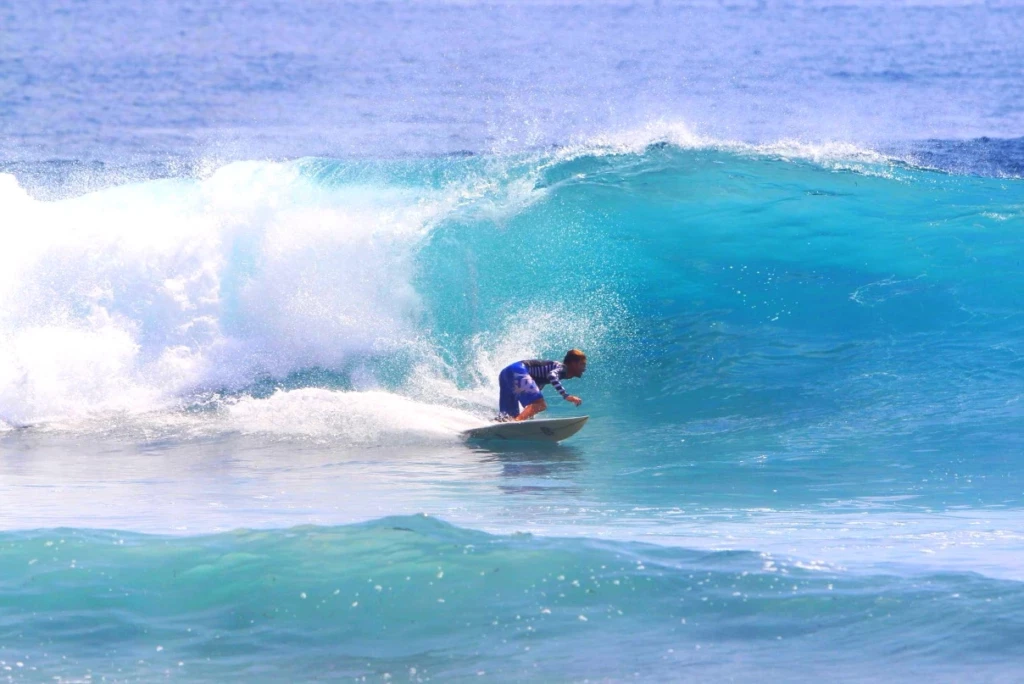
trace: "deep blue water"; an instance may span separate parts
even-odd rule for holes
[[[1024,350],[1024,47],[1024,7],[1013,3],[785,3],[224,3],[0,3],[0,675],[14,681],[327,680],[716,681],[1017,681],[1024,660]],[[558,447],[467,445],[458,432],[489,420],[497,406],[497,371],[518,358],[559,356],[577,346],[591,357],[585,379],[567,381],[582,410],[548,396],[551,415],[590,414],[586,430]]]

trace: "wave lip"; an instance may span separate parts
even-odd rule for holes
[[[907,180],[905,171],[920,170],[959,175],[1018,180],[1024,176],[1024,138],[993,138],[983,137],[967,140],[928,139],[905,142],[865,143],[841,139],[813,139],[790,136],[754,142],[701,134],[684,122],[660,119],[635,127],[588,136],[582,136],[559,148],[558,159],[563,161],[585,156],[622,155],[641,155],[651,147],[668,146],[681,150],[702,150],[728,152],[736,155],[812,163],[828,170],[847,171]]]
[[[793,137],[756,143],[699,134],[682,121],[656,120],[642,126],[579,138],[560,149],[559,159],[566,159],[594,155],[642,155],[648,148],[668,145],[680,150],[716,150],[735,154],[812,162],[825,168],[834,169],[850,168],[854,164],[864,165],[858,168],[906,163],[906,159],[881,152],[871,147],[840,140],[811,141]]]

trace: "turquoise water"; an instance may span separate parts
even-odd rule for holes
[[[1020,403],[1021,251],[1024,187],[1018,179],[952,175],[866,152],[675,142],[600,144],[542,153],[379,162],[319,159],[231,164],[200,177],[141,182],[56,202],[36,201],[9,183],[10,199],[35,231],[18,238],[17,271],[5,298],[6,370],[3,497],[5,526],[41,530],[3,532],[2,660],[11,677],[249,679],[328,677],[561,680],[688,677],[754,680],[770,667],[786,678],[915,678],[1013,680],[1022,652]],[[585,379],[571,381],[592,421],[576,439],[552,448],[466,445],[457,433],[493,415],[497,369],[520,356],[555,355],[581,345],[592,359]],[[574,415],[573,407],[552,402],[552,415]]]
[[[1018,682],[1024,658],[1024,350],[1024,108],[1024,8],[1013,2],[645,2],[356,2],[0,3],[0,620],[0,681],[655,681]],[[494,417],[500,368],[523,357],[559,358],[572,346],[589,353],[586,377],[565,383],[585,403],[578,409],[548,393],[551,416],[590,415],[584,431],[559,446],[466,444],[459,434]]]
[[[396,517],[348,527],[301,527],[275,532],[246,531],[189,538],[146,537],[134,534],[64,530],[3,535],[4,613],[22,616],[17,631],[10,630],[0,655],[19,679],[58,671],[62,678],[146,679],[169,675],[194,680],[363,677],[402,680],[458,680],[479,677],[536,680],[675,677],[756,679],[770,662],[779,673],[843,679],[875,670],[863,661],[889,661],[886,676],[973,678],[983,666],[990,680],[1013,680],[1017,668],[1004,657],[1019,648],[1024,626],[1019,618],[1024,602],[1019,583],[987,579],[971,573],[852,574],[742,551],[698,552],[634,544],[481,534],[422,517]],[[957,658],[952,661],[939,639],[957,641]],[[793,671],[784,662],[800,657]]]

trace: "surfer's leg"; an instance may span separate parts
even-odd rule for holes
[[[524,366],[521,373],[517,373],[514,379],[514,390],[517,401],[525,408],[539,401],[543,401],[543,395],[539,387]]]
[[[515,383],[516,375],[514,365],[504,369],[499,376],[499,386],[500,390],[499,403],[499,412],[503,417],[514,418],[520,413],[519,403],[515,393],[516,384]]]

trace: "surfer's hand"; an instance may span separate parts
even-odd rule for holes
[[[582,401],[583,400],[578,397],[573,395],[571,395],[566,399],[576,405],[577,407],[581,405]]]

